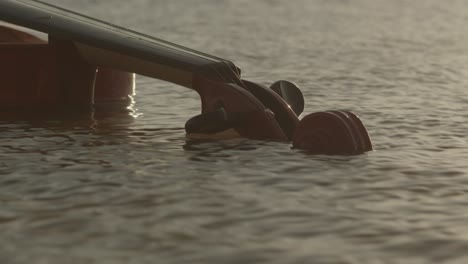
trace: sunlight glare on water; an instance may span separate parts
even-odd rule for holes
[[[185,121],[200,112],[200,100],[194,91],[138,75],[135,99],[135,118],[126,114],[28,120],[0,121],[0,146],[0,258],[2,263],[348,263],[466,263],[468,248],[468,135],[468,92],[468,34],[466,30],[468,1],[353,0],[349,1],[301,0],[294,1],[200,0],[193,1],[145,0],[94,1],[46,0],[64,7],[234,61],[242,68],[244,78],[269,85],[279,79],[290,79],[302,88],[306,102],[305,113],[331,109],[349,109],[359,114],[370,133],[377,151],[353,157],[311,156],[291,148],[290,144],[242,139],[210,140],[187,139],[183,128]]]

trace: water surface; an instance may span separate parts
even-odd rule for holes
[[[465,263],[468,258],[468,137],[467,88],[468,82],[468,3],[464,1],[305,0],[289,1],[270,0],[250,1],[245,0],[145,1],[47,0],[73,10],[232,60],[242,68],[244,78],[269,84],[279,79],[288,79],[302,87],[306,101],[305,113],[331,109],[350,109],[360,115],[370,132],[377,151],[354,157],[311,156],[290,148],[290,144],[239,139],[203,141],[186,138],[183,127],[186,120],[200,111],[200,103],[196,92],[167,83],[139,76],[133,116],[126,114],[107,116],[51,117],[38,120],[8,120],[0,122],[0,257],[4,263],[351,263]]]

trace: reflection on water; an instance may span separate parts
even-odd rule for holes
[[[466,112],[468,76],[468,42],[465,25],[468,18],[465,1],[398,1],[368,0],[344,1],[229,1],[199,0],[190,8],[178,1],[95,1],[49,0],[85,13],[233,60],[243,68],[244,78],[269,84],[279,79],[288,79],[302,86],[306,101],[305,113],[330,109],[350,109],[359,114],[372,136],[376,151],[360,156],[312,156],[294,149],[287,143],[232,139],[211,140],[187,138],[183,128],[186,120],[200,111],[199,96],[193,91],[139,76],[134,114],[125,113],[109,115],[22,117],[0,121],[0,258],[3,263],[372,263],[466,263],[468,249],[467,200],[468,116]]]

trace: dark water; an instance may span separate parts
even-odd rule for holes
[[[37,121],[0,122],[0,263],[367,263],[465,263],[468,259],[468,93],[466,89],[468,82],[468,1],[305,0],[285,1],[274,0],[190,1],[153,0],[139,1],[48,0],[62,6],[232,60],[242,67],[244,78],[269,84],[278,79],[290,79],[301,86],[306,98],[306,113],[330,109],[350,109],[359,114],[370,131],[377,151],[356,157],[310,156],[290,148],[289,144],[245,140],[194,141],[186,138],[183,128],[185,121],[200,111],[199,99],[193,91],[155,80],[138,76],[134,117],[125,114],[108,117],[49,118]]]

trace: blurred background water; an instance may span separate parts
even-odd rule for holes
[[[138,76],[134,117],[126,114],[104,117],[49,118],[0,122],[0,263],[376,263],[465,263],[468,259],[468,114],[466,110],[468,75],[468,1],[354,0],[222,0],[173,1],[169,0],[46,0],[51,3],[234,61],[243,69],[243,78],[269,84],[279,79],[289,79],[302,87],[306,102],[305,113],[331,109],[349,109],[359,114],[370,132],[376,151],[364,155],[349,157],[311,156],[292,149],[289,144],[242,139],[202,141],[186,138],[183,127],[186,120],[200,111],[199,96],[193,91],[160,81]]]

